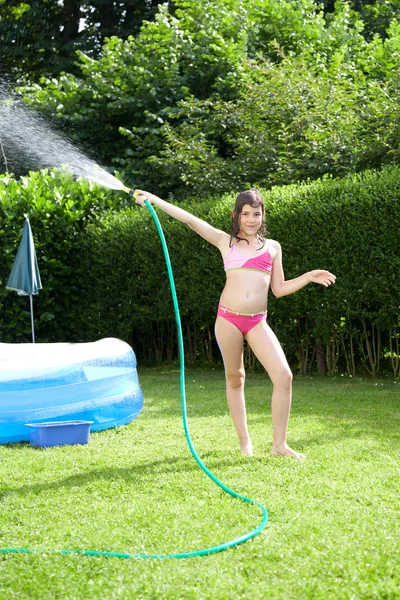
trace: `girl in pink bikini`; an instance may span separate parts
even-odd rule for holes
[[[267,323],[267,300],[269,285],[276,297],[292,294],[312,282],[328,287],[335,282],[336,277],[327,270],[313,270],[291,280],[285,281],[282,265],[281,247],[278,242],[265,237],[264,203],[260,193],[256,188],[239,193],[232,216],[231,233],[225,233],[186,211],[163,200],[148,192],[137,190],[136,202],[143,206],[146,199],[174,218],[188,225],[201,236],[220,250],[226,273],[226,283],[221,295],[215,326],[216,337],[223,359],[225,368],[227,401],[239,437],[241,450],[244,455],[253,456],[253,451],[247,425],[244,391],[245,374],[243,359],[243,343],[245,339],[269,375],[273,384],[272,405],[273,439],[272,454],[303,459],[303,455],[290,448],[286,440],[292,393],[292,374],[279,341]]]

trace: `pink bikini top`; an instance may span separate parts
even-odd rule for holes
[[[237,248],[237,244],[231,246],[230,250],[224,260],[224,265],[225,271],[236,269],[241,269],[258,271],[270,274],[272,274],[272,259],[268,249],[262,253],[255,257],[249,258],[245,257]]]

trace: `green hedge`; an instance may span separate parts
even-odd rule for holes
[[[20,241],[25,220],[24,213],[28,214],[32,229],[43,288],[34,298],[35,330],[37,341],[53,341],[74,340],[82,336],[74,328],[69,316],[80,311],[81,297],[87,283],[82,278],[80,263],[82,259],[82,242],[87,224],[101,211],[115,205],[119,199],[117,195],[107,190],[95,188],[85,181],[75,182],[69,175],[44,170],[16,180],[8,174],[0,177],[0,279],[0,341],[18,343],[31,341],[31,327],[28,297],[19,296],[5,288]]]
[[[294,295],[272,304],[285,340],[297,345],[290,350],[298,356],[300,369],[307,373],[311,356],[317,352],[318,341],[322,343],[328,370],[333,373],[340,368],[352,375],[361,367],[374,375],[386,368],[399,375],[399,371],[400,259],[399,212],[400,170],[391,168],[377,173],[368,172],[341,180],[328,179],[301,186],[293,186],[271,192],[268,198],[271,205],[271,233],[282,241],[287,277],[292,277],[304,270],[320,267],[329,269],[337,275],[336,285],[327,291],[317,286],[310,286]],[[308,361],[304,353],[308,348]]]
[[[277,188],[265,193],[268,226],[271,236],[282,243],[285,274],[288,279],[315,268],[326,268],[337,274],[337,284],[332,288],[310,285],[292,296],[276,299],[271,295],[269,301],[269,322],[281,341],[295,372],[309,373],[318,368],[321,372],[344,373],[368,372],[373,375],[390,371],[399,376],[400,289],[399,182],[400,169],[391,167],[379,172],[369,172],[339,180],[326,179],[306,184]],[[6,259],[1,268],[1,279],[9,275],[23,218],[15,228],[16,215],[28,210],[37,245],[38,258],[44,289],[34,300],[38,317],[37,337],[39,341],[90,340],[111,335],[124,339],[134,347],[140,361],[151,363],[177,358],[175,319],[161,245],[149,211],[135,207],[121,207],[121,197],[106,190],[91,189],[88,184],[59,181],[57,185],[51,175],[35,175],[28,180],[7,182],[8,209],[1,212],[0,250]],[[213,329],[218,298],[224,283],[224,273],[219,252],[186,227],[159,211],[173,265],[183,325],[188,362],[220,360]],[[29,313],[22,314],[15,292],[1,291],[1,336],[3,341],[28,341]],[[195,199],[183,206],[220,228],[228,230],[235,193],[219,199],[200,201]],[[254,359],[247,350],[246,363],[252,367]]]
[[[270,298],[269,321],[280,339],[295,370],[306,374],[314,369],[318,354],[320,370],[333,373],[339,370],[353,375],[359,370],[375,375],[386,370],[399,374],[398,348],[400,292],[398,282],[400,271],[400,248],[397,216],[399,205],[399,169],[393,168],[376,173],[370,172],[340,180],[326,179],[306,185],[277,188],[265,193],[269,232],[282,243],[286,278],[291,278],[314,268],[326,268],[337,274],[337,285],[327,290],[320,286],[310,285],[296,294],[280,299]],[[134,208],[123,212],[106,214],[88,227],[87,245],[93,249],[87,270],[97,285],[90,314],[97,314],[91,325],[90,334],[96,338],[106,331],[127,339],[148,362],[176,358],[175,322],[161,246],[151,216],[147,211]],[[186,227],[160,212],[174,270],[189,360],[214,360],[220,357],[213,337],[213,324],[220,291],[225,280],[219,252]],[[220,228],[228,230],[235,194],[218,200],[183,205]],[[252,365],[252,356],[247,354],[247,362]]]

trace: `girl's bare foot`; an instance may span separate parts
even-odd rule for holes
[[[305,459],[305,455],[301,453],[299,453],[290,448],[286,443],[282,443],[284,444],[273,446],[272,451],[272,455],[275,456],[287,456],[295,458],[297,460],[301,460]]]
[[[248,442],[244,444],[241,443],[240,445],[242,454],[246,456],[253,456],[253,450],[251,441]]]

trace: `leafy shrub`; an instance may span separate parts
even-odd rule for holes
[[[33,173],[19,182],[8,176],[0,179],[0,248],[3,258],[0,270],[0,329],[2,342],[30,341],[30,323],[27,300],[5,289],[22,230],[24,212],[29,213],[36,245],[43,289],[35,299],[37,341],[88,341],[115,335],[133,345],[141,361],[153,362],[177,359],[176,324],[162,249],[150,212],[135,206],[123,206],[127,197],[50,173]],[[279,240],[283,249],[285,275],[288,280],[314,268],[327,268],[338,276],[336,285],[328,289],[312,284],[293,295],[279,299],[270,296],[268,320],[281,342],[295,371],[309,373],[315,370],[317,355],[320,370],[328,372],[367,372],[373,375],[391,370],[400,376],[399,342],[400,338],[400,239],[398,225],[400,186],[400,168],[387,167],[379,172],[371,171],[338,180],[329,176],[314,182],[264,190],[268,228],[272,237]],[[224,280],[221,258],[218,251],[186,227],[159,211],[175,275],[188,362],[220,360],[213,332],[216,308]],[[228,230],[236,193],[204,201],[194,197],[181,205],[221,229]],[[245,353],[248,364],[254,364],[250,354]]]
[[[137,36],[124,40],[112,37],[106,41],[98,61],[82,52],[78,53],[80,77],[65,72],[57,78],[43,78],[40,83],[21,88],[23,100],[45,114],[105,164],[114,165],[139,187],[149,186],[158,193],[174,192],[177,198],[225,191],[251,183],[266,188],[319,177],[326,173],[342,176],[398,160],[400,139],[398,118],[400,30],[398,8],[386,6],[384,23],[391,10],[393,19],[384,33],[374,35],[371,21],[367,38],[362,35],[363,21],[347,2],[336,2],[333,12],[324,16],[322,7],[311,0],[203,0],[176,0],[173,4],[161,3],[154,22],[145,22]]]
[[[31,224],[43,287],[39,294],[34,298],[35,330],[38,341],[76,340],[79,334],[68,320],[74,306],[81,303],[81,294],[87,283],[80,272],[82,236],[88,223],[101,210],[118,202],[118,196],[107,190],[95,188],[85,181],[74,182],[68,175],[54,172],[34,172],[17,180],[9,175],[0,176],[0,250],[2,258],[0,265],[0,334],[3,342],[22,342],[30,341],[31,326],[29,312],[29,302],[26,297],[18,297],[16,293],[5,288],[20,241],[24,223],[24,214],[28,215]]]
[[[398,282],[400,271],[400,243],[397,218],[399,207],[399,168],[388,168],[380,172],[371,172],[338,180],[328,177],[313,183],[276,188],[265,193],[268,229],[282,244],[286,278],[293,278],[305,271],[317,268],[327,268],[338,276],[334,288],[311,285],[295,294],[281,299],[270,298],[269,321],[282,343],[295,370],[307,373],[315,368],[316,352],[322,350],[328,373],[343,369],[353,376],[358,368],[374,374],[392,367],[398,375],[398,363],[392,353],[392,363],[380,361],[399,340],[400,293]],[[129,209],[122,212],[110,212],[88,225],[88,239],[91,250],[88,270],[97,290],[93,312],[97,314],[92,335],[116,334],[128,340],[149,361],[169,359],[177,355],[173,309],[162,250],[150,214],[145,210]],[[190,230],[161,213],[160,218],[165,232],[175,276],[189,360],[210,360],[219,358],[213,335],[213,323],[224,276],[219,252]],[[198,203],[193,199],[183,206],[222,229],[228,230],[235,196],[230,194],[217,200]]]

